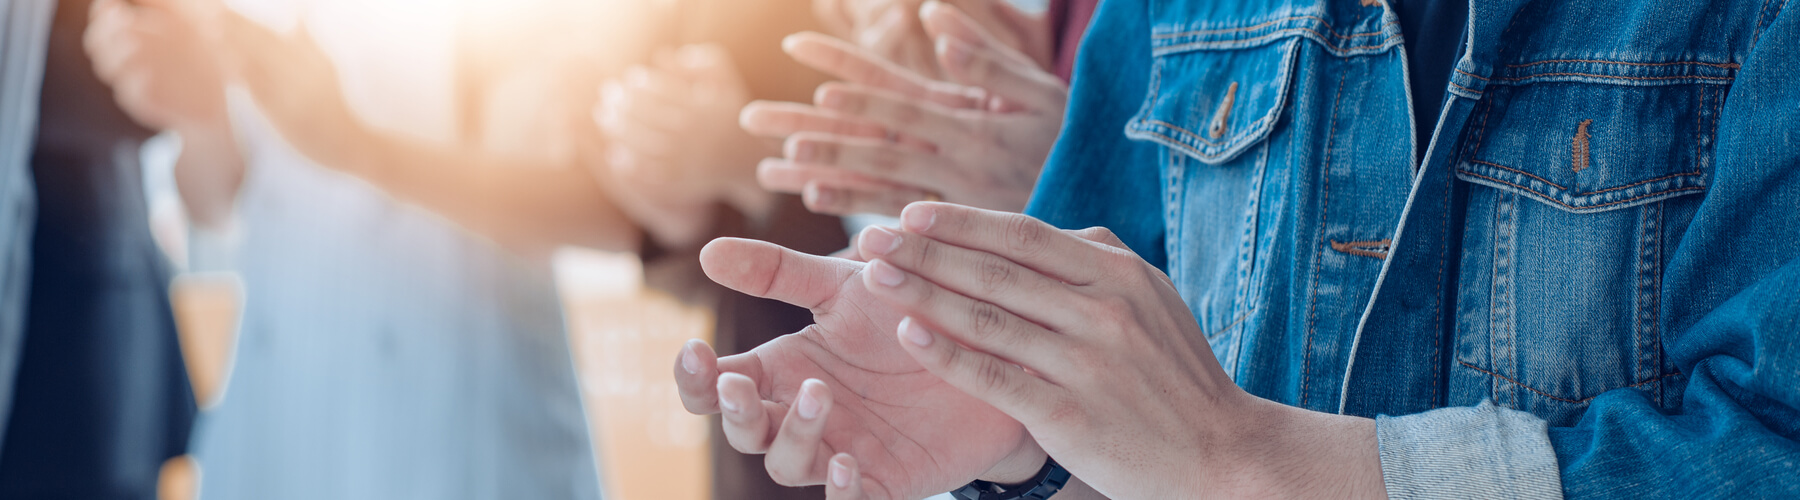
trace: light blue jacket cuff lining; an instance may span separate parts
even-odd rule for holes
[[[1546,422],[1530,414],[1501,408],[1484,401],[1480,406],[1447,408],[1401,417],[1377,417],[1377,433],[1383,479],[1390,499],[1501,498],[1561,499],[1562,493],[1556,457],[1547,435]]]

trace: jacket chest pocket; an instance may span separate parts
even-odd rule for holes
[[[1673,246],[1707,189],[1717,117],[1727,86],[1701,83],[1652,86],[1565,81],[1517,85],[1490,85],[1468,128],[1455,175],[1469,184],[1457,312],[1457,358],[1452,381],[1453,405],[1486,399],[1543,416],[1553,425],[1572,424],[1596,395],[1621,387],[1646,391],[1658,404],[1673,405],[1665,378],[1678,375],[1661,354],[1661,273]]]
[[[1257,254],[1258,209],[1266,206],[1262,185],[1268,156],[1267,145],[1288,106],[1296,58],[1304,39],[1289,37],[1250,47],[1210,48],[1163,46],[1157,47],[1149,92],[1139,112],[1126,124],[1127,137],[1160,145],[1164,186],[1165,226],[1168,244],[1168,270],[1228,371],[1233,370],[1240,333],[1257,310],[1251,276]]]

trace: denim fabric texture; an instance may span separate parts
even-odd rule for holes
[[[1466,39],[1438,123],[1414,123],[1402,34],[1391,7],[1381,1],[1106,0],[1099,9],[1076,69],[1068,119],[1028,212],[1063,228],[1106,226],[1172,277],[1224,367],[1242,387],[1259,396],[1314,410],[1382,418],[1378,425],[1386,484],[1396,496],[1505,496],[1800,497],[1800,214],[1800,56],[1800,11],[1789,0],[1472,2]],[[1430,144],[1415,144],[1414,127],[1433,127]]]

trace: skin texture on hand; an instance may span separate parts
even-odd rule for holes
[[[817,324],[765,344],[743,354],[717,359],[705,344],[694,340],[680,354],[673,370],[685,405],[694,414],[723,413],[724,429],[732,447],[746,453],[763,453],[772,478],[785,485],[825,484],[832,460],[842,453],[856,458],[858,486],[870,499],[916,499],[953,489],[985,475],[1037,469],[1044,458],[1016,421],[923,370],[891,337],[900,315],[877,302],[862,284],[863,263],[801,254],[768,243],[725,238],[710,243],[702,252],[702,265],[709,277],[728,287],[754,296],[774,298],[813,310]]]
[[[940,81],[883,58],[874,51],[818,34],[804,33],[791,36],[783,46],[798,61],[846,80],[822,85],[815,94],[814,107],[757,101],[744,110],[743,124],[752,134],[785,139],[784,156],[763,161],[758,177],[768,189],[802,194],[809,208],[821,213],[844,214],[866,212],[896,214],[906,203],[933,198],[999,210],[1020,211],[1028,201],[1039,172],[1060,129],[1067,93],[1066,86],[1029,56],[1009,46],[990,29],[963,11],[936,1],[926,2],[920,11],[924,29],[946,81]]]
[[[924,3],[920,0],[814,0],[814,13],[834,34],[851,41],[883,60],[889,61],[918,74],[933,78],[941,78],[941,71],[933,56],[933,42],[925,32],[926,28],[915,15]],[[1025,54],[1040,65],[1047,67],[1053,54],[1054,33],[1046,16],[1024,12],[1005,0],[950,0],[949,3],[966,12],[980,25],[991,27],[997,40]]]
[[[870,262],[863,278],[871,294],[909,315],[897,331],[900,342],[928,371],[1020,420],[1048,453],[1098,491],[1114,498],[1241,497],[1298,498],[1384,497],[1372,420],[1306,411],[1256,398],[1237,387],[1220,367],[1191,313],[1165,275],[1140,259],[1103,228],[1065,232],[1026,216],[927,202],[909,207],[902,216],[904,231],[870,227],[858,239],[859,252]]]

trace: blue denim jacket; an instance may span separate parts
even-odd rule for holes
[[[1107,226],[1174,280],[1228,373],[1255,395],[1315,410],[1376,417],[1385,482],[1393,497],[1800,496],[1800,220],[1800,84],[1787,72],[1800,72],[1800,7],[1785,0],[1611,2],[1596,0],[1472,2],[1466,43],[1438,123],[1413,123],[1402,36],[1391,8],[1375,0],[1106,0],[1079,55],[1066,125],[1028,212],[1062,227]],[[1431,144],[1414,144],[1414,126],[1436,127]]]

